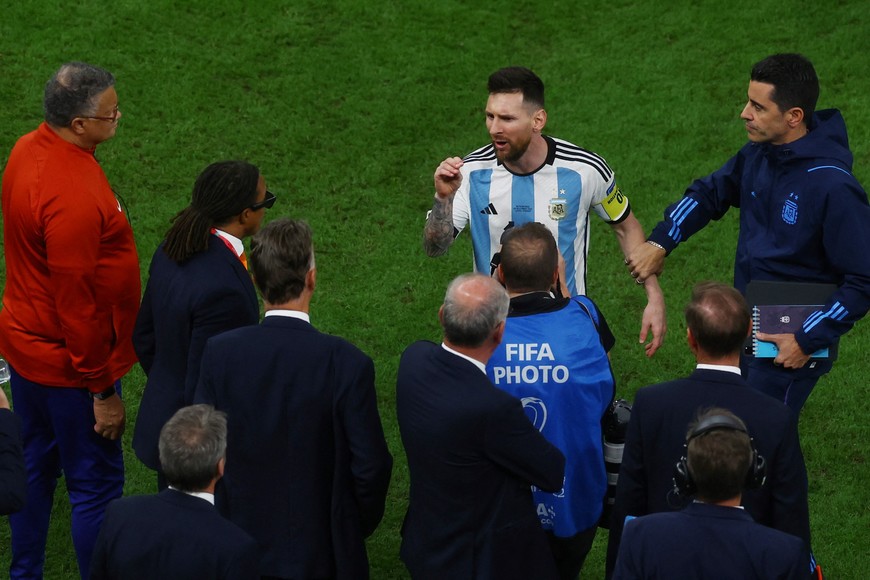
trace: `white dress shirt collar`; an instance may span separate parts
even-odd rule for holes
[[[299,319],[304,321],[310,324],[310,318],[309,314],[304,312],[295,310],[278,309],[274,309],[265,312],[265,317],[274,316],[279,316]]]
[[[452,349],[442,342],[442,348],[451,353],[462,358],[467,360],[475,365],[482,372],[486,375],[486,365],[477,360],[470,357],[462,353],[456,351]]]
[[[171,486],[167,486],[172,490],[202,499],[207,500],[210,504],[215,505],[215,497],[213,493],[203,492],[190,492],[179,490]]]
[[[719,371],[730,372],[738,375],[742,375],[740,368],[735,366],[727,365],[722,365],[708,364],[698,363],[696,368],[700,370],[714,370]]]
[[[241,256],[244,252],[244,246],[242,241],[238,238],[226,232],[219,229],[215,228],[215,234],[227,241],[228,241],[236,253],[237,256]]]

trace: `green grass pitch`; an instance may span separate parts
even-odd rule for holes
[[[347,337],[375,359],[381,415],[396,462],[384,521],[368,543],[373,579],[407,578],[398,556],[400,526],[407,502],[408,473],[395,419],[394,395],[396,367],[401,350],[414,339],[439,339],[436,313],[448,280],[472,266],[467,233],[440,260],[426,258],[420,240],[425,213],[431,204],[433,170],[444,157],[465,154],[487,141],[483,113],[488,73],[513,63],[534,69],[547,85],[548,132],[597,152],[607,159],[647,231],[692,180],[721,166],[746,140],[739,118],[751,65],[769,53],[799,51],[813,59],[822,83],[821,108],[841,108],[849,127],[857,177],[870,186],[870,37],[866,1],[812,3],[789,0],[698,0],[530,1],[316,0],[243,2],[228,0],[75,2],[5,2],[0,19],[0,162],[4,163],[16,139],[40,123],[43,84],[62,62],[83,59],[115,72],[123,117],[116,137],[97,151],[112,185],[128,204],[145,278],[148,263],[171,218],[188,201],[194,178],[209,162],[237,157],[257,163],[279,201],[266,217],[305,218],[314,227],[319,273],[311,320],[321,330]],[[870,325],[866,320],[843,339],[836,369],[819,383],[802,414],[800,428],[809,474],[814,550],[830,579],[861,579],[870,571],[870,407],[865,379],[870,349]],[[704,279],[731,281],[737,222],[734,211],[679,248],[668,260],[662,283],[669,309],[666,345],[649,361],[637,341],[643,294],[626,274],[617,245],[607,226],[594,222],[588,286],[618,337],[612,356],[619,396],[631,399],[641,386],[687,374],[693,363],[685,343],[682,310],[694,282]],[[60,485],[47,550],[47,579],[73,578],[76,570],[69,532],[69,507]],[[140,465],[128,446],[145,377],[138,367],[125,378],[127,494],[152,493],[154,476]],[[606,535],[600,532],[583,576],[601,578]],[[5,517],[0,523],[0,578],[9,567],[9,531]]]

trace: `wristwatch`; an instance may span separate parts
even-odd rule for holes
[[[90,391],[90,396],[92,399],[105,400],[112,396],[116,394],[116,390],[114,385],[113,385],[103,391],[95,393]]]

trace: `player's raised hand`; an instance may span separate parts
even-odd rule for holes
[[[458,157],[450,157],[441,162],[434,174],[434,182],[436,193],[439,198],[450,198],[455,194],[461,184],[462,180],[460,169],[463,165],[462,159]]]

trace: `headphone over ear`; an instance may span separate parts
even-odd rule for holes
[[[689,471],[687,461],[687,445],[693,439],[713,430],[720,429],[729,429],[749,434],[745,427],[728,415],[712,415],[701,421],[689,434],[684,445],[683,455],[675,465],[673,475],[674,493],[682,497],[686,497],[696,494],[697,488]],[[751,457],[750,464],[744,484],[744,489],[754,489],[762,487],[766,479],[766,459],[758,453],[753,440],[750,435]]]

